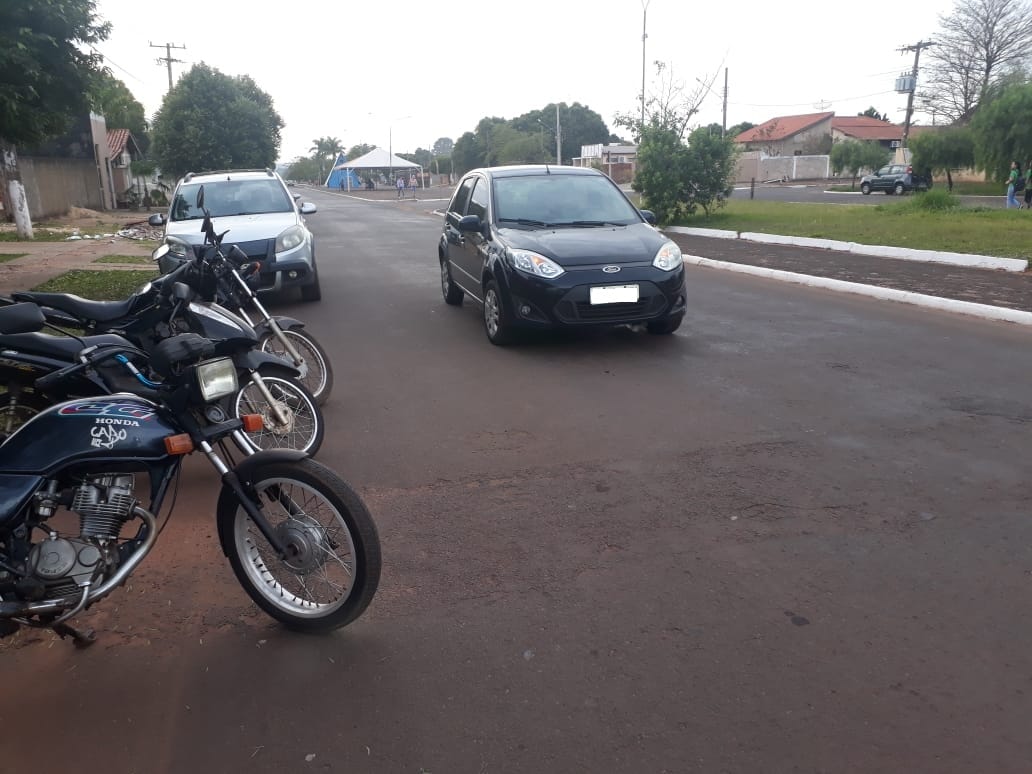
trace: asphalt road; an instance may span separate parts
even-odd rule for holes
[[[690,315],[680,332],[664,339],[633,330],[541,337],[511,350],[488,345],[475,307],[450,308],[440,300],[432,203],[365,202],[313,192],[324,296],[321,304],[280,306],[308,320],[334,360],[337,385],[326,411],[332,428],[320,457],[360,489],[382,529],[384,572],[379,594],[361,620],[329,637],[303,637],[282,631],[252,607],[219,553],[211,515],[216,479],[199,458],[191,460],[174,519],[132,582],[87,616],[102,640],[85,653],[42,633],[0,644],[1,771],[214,772],[994,772],[1027,772],[1032,755],[1032,619],[1029,607],[1032,561],[1028,441],[1032,418],[1027,332],[1012,326],[690,267]]]
[[[810,203],[841,204],[881,204],[894,202],[895,197],[878,192],[865,196],[859,193],[859,178],[856,191],[828,191],[826,184],[798,183],[774,184],[756,184],[752,197],[758,200]],[[997,196],[958,196],[963,205],[998,208],[1005,207],[1005,192]],[[747,184],[736,184],[731,199],[749,199],[751,187]],[[850,181],[848,178],[842,183],[848,185]]]

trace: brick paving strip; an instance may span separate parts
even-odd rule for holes
[[[676,242],[684,253],[717,260],[900,290],[968,302],[1032,312],[1032,272],[1019,273],[869,256],[803,247],[752,243],[742,240],[727,240],[670,233],[669,237]]]

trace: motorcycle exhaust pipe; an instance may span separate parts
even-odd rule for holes
[[[148,528],[148,533],[142,544],[133,555],[120,566],[112,576],[95,588],[89,590],[84,598],[65,598],[40,602],[6,601],[0,603],[0,619],[19,618],[27,616],[59,613],[74,607],[83,608],[104,598],[125,581],[150,551],[157,540],[157,527],[156,518],[148,510],[136,505],[133,509],[133,514],[142,520]]]

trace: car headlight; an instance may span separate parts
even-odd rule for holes
[[[291,250],[302,244],[305,240],[305,235],[304,230],[298,225],[294,225],[282,232],[276,239],[275,250],[278,253]]]
[[[683,266],[683,257],[680,249],[674,242],[667,242],[658,251],[653,261],[653,266],[664,271],[672,271],[677,268]]]
[[[549,279],[557,278],[564,273],[564,269],[549,258],[528,250],[514,249],[509,252],[512,263],[515,268],[525,273]]]
[[[199,363],[195,370],[197,382],[202,397],[205,402],[210,402],[222,397],[234,394],[238,388],[237,374],[236,367],[231,358],[219,358]]]

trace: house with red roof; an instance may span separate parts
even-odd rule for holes
[[[831,122],[831,133],[833,142],[848,141],[876,141],[888,150],[898,147],[902,139],[902,127],[889,122],[867,116],[835,116]]]
[[[776,117],[738,135],[734,140],[746,151],[757,151],[767,156],[784,156],[817,155],[827,152],[830,142],[834,112],[821,112],[812,114]]]
[[[112,185],[119,205],[125,204],[134,196],[141,201],[145,192],[143,189],[145,181],[138,181],[134,179],[131,167],[133,160],[141,158],[142,154],[136,140],[128,129],[122,128],[107,130],[107,141],[110,163]],[[131,189],[135,194],[128,194]]]

